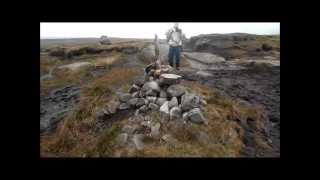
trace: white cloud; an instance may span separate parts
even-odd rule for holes
[[[154,34],[158,34],[158,38],[165,38],[165,32],[174,25],[172,23],[40,23],[40,38],[59,38],[82,37],[99,37],[102,35],[106,35],[112,37],[135,38],[153,38]],[[188,38],[194,36],[201,34],[222,33],[230,33],[239,32],[257,34],[280,34],[280,23],[180,23],[179,25],[182,30]]]

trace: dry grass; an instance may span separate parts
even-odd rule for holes
[[[41,152],[46,153],[55,153],[74,157],[91,156],[100,156],[109,152],[110,152],[110,148],[108,148],[106,140],[109,136],[106,134],[117,134],[114,132],[106,132],[101,135],[101,137],[96,137],[93,131],[95,124],[96,126],[95,117],[95,111],[97,107],[100,107],[112,99],[112,96],[117,88],[128,83],[128,81],[137,75],[138,69],[128,69],[114,68],[104,76],[90,83],[82,92],[80,97],[80,101],[75,108],[62,122],[63,122],[53,134],[41,137]]]

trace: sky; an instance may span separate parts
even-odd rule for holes
[[[40,23],[40,38],[76,38],[95,37],[99,37],[103,35],[110,37],[133,38],[153,38],[156,33],[160,39],[165,39],[165,32],[169,29],[173,27],[174,23]],[[179,23],[179,27],[180,27],[187,38],[198,35],[202,34],[223,33],[247,33],[263,35],[264,34],[280,34],[280,25],[279,21],[274,23]]]

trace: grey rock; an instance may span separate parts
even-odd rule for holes
[[[168,87],[167,92],[169,96],[174,97],[179,97],[183,95],[183,93],[184,95],[186,91],[184,87],[180,85],[172,85]]]
[[[151,126],[151,136],[154,138],[159,138],[160,134],[160,126],[161,126],[159,122],[156,123]]]
[[[153,96],[147,96],[146,99],[151,103],[155,103],[157,99],[157,97]]]
[[[145,136],[142,134],[135,134],[133,137],[133,141],[135,145],[135,146],[138,150],[142,150],[144,147],[144,145],[143,140]]]
[[[145,99],[143,98],[139,98],[138,97],[137,102],[135,105],[136,107],[140,107],[144,105],[145,103]]]
[[[104,112],[106,115],[115,114],[120,104],[120,102],[118,101],[110,101],[108,104],[106,109],[104,109]]]
[[[124,146],[127,142],[128,138],[128,134],[126,133],[120,133],[117,138],[116,140],[120,146]]]
[[[163,90],[161,90],[160,93],[159,97],[162,98],[167,98],[167,93]]]
[[[212,76],[212,74],[208,72],[200,70],[201,71],[196,72],[196,75],[201,76],[199,77],[207,78]]]
[[[149,90],[145,92],[145,96],[157,96],[157,92],[153,90]]]
[[[177,145],[178,141],[178,140],[174,138],[171,134],[167,134],[163,135],[161,139],[170,145],[175,146]]]
[[[172,107],[170,111],[170,120],[172,120],[177,119],[181,117],[181,109],[179,107],[175,106],[176,107]]]
[[[198,123],[205,123],[205,120],[199,108],[195,108],[191,110],[190,110],[188,114],[188,117],[191,122]]]
[[[134,107],[134,105],[135,107],[137,103],[139,98],[133,98],[129,100],[128,103],[132,106]]]
[[[188,121],[188,112],[186,112],[182,114],[182,117],[183,121]]]
[[[151,128],[151,121],[143,121],[139,124],[141,124],[141,126],[145,126],[146,127]]]
[[[161,74],[159,78],[161,86],[162,85],[171,85],[179,83],[181,78],[183,77],[175,74]]]
[[[159,106],[157,104],[151,103],[148,105],[149,109],[156,111],[154,110],[159,110]]]
[[[142,87],[144,84],[144,79],[136,79],[135,81],[134,79],[134,84],[140,87]]]
[[[167,120],[170,118],[170,115],[168,103],[170,101],[165,101],[167,102],[164,102],[162,106],[160,108],[160,115],[162,119]]]
[[[144,105],[139,108],[139,113],[146,113],[148,109],[147,105]]]
[[[181,99],[181,107],[183,111],[186,111],[191,110],[191,109],[200,107],[200,100],[199,96],[194,95],[196,94],[189,93],[187,93],[183,95]]]
[[[131,98],[139,98],[139,91],[135,92],[133,92],[131,96],[133,97]]]
[[[126,103],[121,103],[119,106],[119,110],[126,110],[130,108],[130,104]]]
[[[140,87],[137,85],[133,84],[129,91],[129,93],[131,93],[136,92],[140,90]]]
[[[178,106],[178,101],[176,97],[172,97],[172,98],[168,103],[169,109],[170,109],[175,106]]]
[[[161,106],[168,100],[165,98],[157,98],[156,103],[157,105]]]
[[[160,88],[158,82],[154,81],[148,81],[150,82],[146,82],[142,87],[142,90],[146,92],[149,90],[154,90],[152,91],[160,92]]]
[[[127,102],[132,98],[131,94],[127,93],[118,93],[119,98],[120,102],[126,103]]]
[[[207,133],[200,131],[198,131],[195,135],[196,138],[198,142],[203,143],[201,144],[206,144],[210,143],[210,139]]]
[[[131,125],[125,125],[122,129],[121,131],[122,133],[133,134],[139,129],[139,125],[135,124]]]

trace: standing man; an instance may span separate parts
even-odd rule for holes
[[[168,42],[170,47],[169,50],[168,60],[171,67],[172,66],[173,68],[173,58],[175,58],[176,69],[179,70],[180,64],[180,53],[182,46],[182,30],[178,28],[178,23],[175,23],[173,28],[169,30],[166,34],[167,38],[167,42]]]

